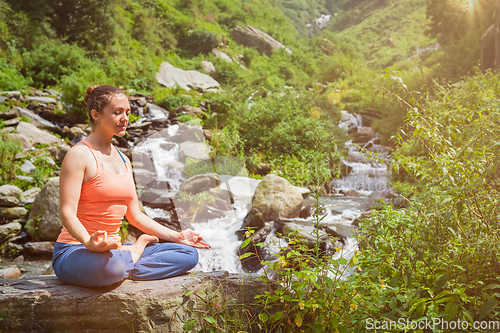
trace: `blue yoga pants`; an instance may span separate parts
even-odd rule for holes
[[[108,286],[125,279],[128,274],[131,280],[156,280],[180,275],[192,269],[198,263],[198,254],[196,249],[190,246],[174,243],[155,243],[146,247],[140,259],[134,265],[130,251],[112,250],[105,252],[91,252],[82,244],[68,244],[56,242],[54,248],[52,266],[57,277],[65,283],[89,287],[95,287]]]

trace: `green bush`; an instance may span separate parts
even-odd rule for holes
[[[70,75],[64,76],[61,80],[61,99],[75,121],[82,122],[88,121],[87,108],[84,99],[85,93],[89,86],[100,84],[112,84],[102,69],[97,64],[91,67],[83,69]]]
[[[185,34],[181,40],[179,40],[179,45],[184,49],[194,55],[197,55],[201,53],[206,54],[210,52],[214,48],[218,45],[219,41],[219,37],[213,32],[205,29],[196,29],[192,30],[186,30]]]
[[[0,90],[9,91],[22,89],[26,89],[31,82],[21,75],[18,70],[9,64],[6,59],[0,57]]]

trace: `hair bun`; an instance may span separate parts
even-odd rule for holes
[[[94,85],[90,87],[89,87],[86,92],[85,94],[84,101],[87,105],[88,103],[88,102],[94,90],[98,87],[100,86],[98,85]]]

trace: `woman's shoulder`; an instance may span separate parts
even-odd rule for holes
[[[90,162],[93,158],[92,154],[90,150],[86,145],[81,142],[79,142],[70,149],[66,154],[64,158],[64,162],[70,163],[74,162],[78,162],[79,164],[83,164],[86,162]]]

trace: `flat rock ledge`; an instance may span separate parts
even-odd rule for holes
[[[203,317],[203,308],[195,293],[201,290],[206,294],[197,294],[203,297],[208,297],[212,300],[217,299],[218,304],[252,304],[255,295],[267,289],[265,284],[253,276],[245,274],[232,274],[222,271],[206,273],[197,272],[163,280],[145,281],[135,281],[127,280],[109,287],[90,288],[68,285],[62,282],[53,275],[36,278],[11,280],[0,279],[0,319],[0,331],[5,332],[183,332],[182,326],[187,319],[194,317],[193,313],[198,312],[199,318]],[[190,289],[194,293],[186,296],[183,294]]]

